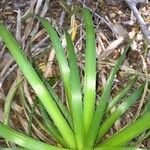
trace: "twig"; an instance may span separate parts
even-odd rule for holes
[[[148,41],[149,44],[150,42],[150,32],[148,31],[148,27],[146,23],[144,21],[136,6],[138,5],[136,4],[144,3],[147,1],[145,0],[124,0],[128,5],[133,12],[137,20],[137,21],[139,24],[143,33]]]

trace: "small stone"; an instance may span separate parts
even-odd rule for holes
[[[112,13],[109,14],[109,16],[111,19],[115,17],[116,15],[116,14],[112,12]]]

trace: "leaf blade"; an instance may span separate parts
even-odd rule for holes
[[[139,99],[143,92],[144,88],[144,84],[142,85],[131,95],[123,102],[119,105],[117,109],[105,120],[101,126],[98,133],[98,137],[96,138],[101,139],[111,127],[116,120],[127,111],[128,108],[132,105]]]
[[[67,32],[64,34],[66,35],[67,47],[69,53],[68,55],[70,70],[70,76],[71,90],[72,100],[72,104],[71,109],[72,107],[72,113],[74,128],[76,138],[78,149],[82,149],[84,144],[84,129],[83,118],[82,101],[82,97],[80,83],[79,71],[78,68],[76,56],[74,49],[74,47],[71,38]]]
[[[17,42],[11,34],[5,27],[1,22],[0,25],[0,35],[8,48],[10,52],[16,61],[21,70],[28,81],[32,87],[39,98],[49,114],[55,123],[60,132],[64,138],[67,144],[70,148],[76,148],[76,143],[73,131],[71,129],[61,113],[59,109],[51,96],[48,91],[44,84],[41,80],[32,66],[25,56],[21,49],[21,48]]]
[[[28,148],[30,150],[36,149],[41,150],[60,150],[58,149],[62,150],[60,149],[64,150],[63,148],[59,148],[55,146],[49,145],[40,141],[39,141],[27,136],[12,129],[7,127],[1,123],[0,124],[0,136],[5,138],[7,140],[15,143],[25,148]]]
[[[94,142],[96,138],[100,124],[103,116],[105,112],[107,101],[108,103],[109,94],[110,96],[111,89],[113,82],[114,79],[116,74],[124,59],[127,51],[128,51],[129,47],[130,47],[131,41],[127,44],[127,45],[125,49],[124,50],[124,51],[116,63],[110,74],[109,78],[108,79],[104,90],[99,101],[99,103],[95,112],[91,126],[85,143],[87,143],[84,145],[88,145],[88,147],[92,148],[94,144]]]
[[[128,85],[115,96],[109,104],[107,108],[107,111],[110,111],[113,107],[115,105],[125,96],[135,83],[137,79],[137,75],[134,79],[132,79]]]
[[[148,129],[150,129],[150,119],[149,114],[150,116],[150,111],[148,112],[147,112],[142,116],[135,122],[133,124],[133,122],[128,126],[122,130],[118,132],[108,139],[107,139],[100,144],[100,146],[104,146],[105,145],[110,146],[108,145],[113,146],[122,146],[126,144],[134,138]]]
[[[61,75],[67,96],[68,104],[69,104],[69,108],[71,111],[72,99],[71,101],[70,85],[70,80],[69,82],[70,74],[70,70],[68,66],[67,59],[66,61],[64,50],[61,44],[61,42],[55,30],[51,24],[50,25],[49,21],[43,18],[39,17],[36,18],[42,23],[42,24],[48,33],[50,37],[50,39],[53,45],[54,49],[56,53],[56,56],[58,63]]]
[[[92,17],[89,10],[87,9],[83,9],[83,15],[85,24],[86,32],[86,43],[85,60],[85,69],[84,86],[84,118],[85,134],[87,134],[91,124],[93,116],[94,116],[95,106],[95,102],[96,84],[96,47],[95,34],[94,27],[92,19]]]

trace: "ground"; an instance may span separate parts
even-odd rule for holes
[[[42,71],[44,77],[51,82],[59,95],[63,97],[64,96],[62,84],[59,75],[59,69],[58,69],[54,51],[49,43],[48,37],[45,32],[41,27],[36,19],[30,17],[29,11],[31,14],[44,16],[49,18],[64,42],[63,33],[63,28],[73,30],[72,38],[77,49],[78,60],[81,72],[81,79],[83,75],[84,57],[84,31],[82,17],[79,8],[86,7],[90,9],[93,14],[93,18],[96,32],[97,60],[97,94],[99,96],[106,82],[108,76],[112,67],[120,55],[124,47],[128,41],[128,36],[134,40],[130,50],[127,55],[126,59],[117,76],[113,87],[112,96],[119,91],[122,86],[128,82],[131,75],[138,75],[138,82],[135,87],[143,81],[149,82],[150,78],[150,51],[149,53],[150,46],[147,42],[135,17],[126,3],[113,3],[109,0],[82,1],[80,0],[64,2],[64,1],[51,0],[48,4],[48,1],[42,0],[37,1],[35,0],[29,1],[31,0],[22,1],[24,0],[0,0],[0,21],[8,27],[17,39],[26,53],[28,57],[38,69]],[[4,102],[14,81],[18,76],[19,73],[18,68],[1,41],[0,43],[0,121],[4,120],[3,119]],[[11,126],[22,132],[28,133],[28,117],[26,107],[18,91],[12,104],[11,118],[10,122]],[[149,84],[146,88],[148,94],[144,95],[145,99],[144,101],[142,100],[129,110],[123,118],[116,122],[110,134],[111,134],[120,128],[124,126],[133,119],[141,114],[142,109],[149,97],[150,89],[149,91]],[[47,136],[35,121],[35,123],[32,127],[32,132],[33,136],[49,143],[55,142]],[[24,91],[24,95],[27,100],[30,107],[34,104],[34,95],[32,90],[26,81],[24,81],[20,89]],[[138,6],[139,11],[147,24],[150,24],[150,4],[146,3]],[[150,148],[150,136],[143,141],[144,142],[134,143],[143,147]],[[4,140],[0,140],[0,146],[6,145],[5,144]],[[37,109],[37,114],[36,118],[40,120],[40,116]],[[139,136],[143,138],[143,135]]]

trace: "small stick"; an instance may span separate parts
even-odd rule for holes
[[[147,1],[145,0],[124,0],[128,5],[133,12],[137,20],[137,21],[139,24],[143,33],[147,39],[149,44],[150,42],[150,32],[148,31],[148,27],[146,23],[144,21],[136,6],[138,5],[136,4],[144,3]]]

